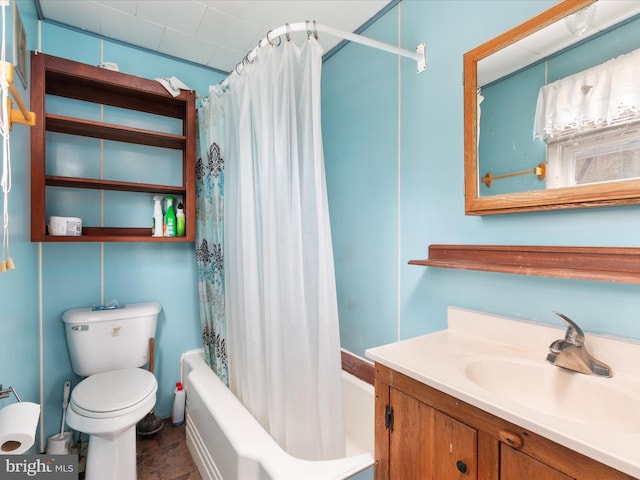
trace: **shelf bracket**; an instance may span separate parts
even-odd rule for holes
[[[427,66],[426,59],[426,43],[422,41],[416,48],[417,74],[425,70]]]

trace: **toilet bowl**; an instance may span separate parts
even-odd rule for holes
[[[130,304],[116,311],[95,311],[89,308],[69,310],[63,314],[66,330],[68,347],[74,371],[85,378],[72,389],[65,422],[72,429],[89,435],[85,479],[135,480],[136,476],[136,424],[152,410],[156,401],[157,381],[153,374],[141,368],[148,360],[148,340],[154,336],[160,305],[153,301],[145,304]]]
[[[67,424],[73,429],[90,435],[85,478],[115,479],[114,480],[135,478],[136,464],[136,454],[135,443],[136,439],[135,426],[153,407],[156,401],[157,381],[150,372],[137,368],[132,368],[106,372],[93,375],[80,382],[72,392],[66,420]]]

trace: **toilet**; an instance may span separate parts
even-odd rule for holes
[[[149,362],[149,339],[154,338],[160,306],[156,301],[126,305],[111,309],[76,308],[65,311],[62,315],[72,367],[75,373],[85,378],[72,390],[65,421],[71,429],[90,435],[85,474],[85,479],[110,479],[119,480],[136,478],[136,424],[152,410],[156,401],[157,382],[153,374],[141,368]]]

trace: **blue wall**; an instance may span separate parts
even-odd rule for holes
[[[636,322],[639,286],[426,268],[407,265],[408,260],[425,257],[428,243],[480,243],[635,246],[640,235],[640,208],[634,207],[476,217],[464,216],[463,176],[462,53],[552,5],[554,1],[404,1],[365,31],[364,35],[411,48],[426,40],[428,69],[416,75],[414,62],[358,45],[348,45],[325,62],[323,74],[323,127],[343,346],[359,355],[370,347],[444,328],[447,306],[454,305],[559,325],[551,310],[558,310],[577,320],[588,331],[640,339],[640,322]],[[59,429],[63,380],[78,380],[71,372],[60,315],[68,308],[117,299],[122,303],[157,300],[164,306],[158,328],[156,372],[160,383],[156,413],[166,418],[170,413],[172,387],[178,376],[179,353],[200,345],[195,268],[191,244],[133,244],[129,243],[79,244],[30,243],[29,128],[17,125],[12,132],[13,188],[10,197],[11,253],[18,269],[0,275],[0,384],[14,386],[25,400],[40,402],[39,285],[42,277],[42,305],[45,438]],[[150,78],[175,75],[202,94],[222,78],[209,70],[45,23],[39,48],[36,15],[32,0],[17,0],[27,32],[29,49],[93,64],[103,61],[116,62],[122,71]],[[27,100],[30,93],[19,88]]]
[[[399,30],[402,48],[412,49],[424,40],[427,46],[427,70],[417,75],[412,60],[402,59],[400,69],[394,56],[351,44],[323,65],[323,119],[325,154],[337,274],[342,347],[362,355],[366,348],[445,328],[447,306],[453,305],[561,326],[552,311],[557,309],[577,321],[587,331],[640,339],[640,324],[635,317],[640,304],[640,286],[599,282],[430,268],[408,265],[408,260],[426,258],[429,243],[637,246],[640,235],[640,207],[589,209],[476,217],[464,216],[463,121],[462,57],[464,53],[556,3],[551,1],[434,1],[405,0],[363,33],[368,36],[396,44]]]
[[[38,246],[30,242],[30,179],[29,158],[30,132],[28,127],[15,124],[10,137],[13,186],[9,196],[9,210],[11,253],[16,269],[0,274],[0,383],[5,388],[12,386],[16,389],[23,401],[39,402],[39,382],[40,374],[38,308]],[[30,48],[35,44],[31,42],[34,36],[33,14],[20,3],[20,12],[22,21],[26,30]],[[8,28],[5,33],[7,61],[13,62],[13,47],[12,28]],[[16,74],[14,83],[22,97],[29,106],[29,91],[24,89]],[[7,8],[5,25],[12,26],[11,8]],[[16,401],[13,397],[9,399],[0,400],[0,407]],[[4,201],[0,198],[0,205],[4,205]]]
[[[197,281],[193,243],[168,244],[160,243],[89,243],[85,244],[45,243],[42,247],[44,363],[44,393],[46,414],[45,430],[47,434],[58,425],[63,380],[72,379],[72,384],[80,380],[71,374],[63,328],[60,318],[63,311],[72,307],[93,305],[116,299],[122,304],[157,300],[163,306],[156,333],[155,372],[159,385],[155,410],[157,415],[167,418],[171,413],[173,388],[179,377],[179,356],[184,350],[200,347],[199,310],[197,300]],[[207,69],[180,62],[50,24],[44,23],[42,27],[42,52],[93,65],[105,61],[118,63],[120,71],[147,78],[177,75],[184,83],[205,94],[209,84],[219,82],[224,77]],[[105,160],[112,164],[119,158],[124,158],[129,147],[105,142]],[[144,214],[144,207],[132,197],[127,208],[138,212],[138,218],[131,226],[145,225],[139,216]],[[109,191],[105,195],[105,216],[107,218],[112,196]],[[128,178],[125,171],[119,179],[135,181],[136,176],[140,182],[140,172],[131,172],[134,177]],[[143,195],[148,202],[147,214],[149,225],[152,208],[151,196]],[[73,205],[73,198],[58,203],[58,207],[63,209]],[[169,179],[149,180],[147,175],[143,181],[172,184]],[[55,154],[53,146],[48,145],[48,153]],[[105,109],[105,121],[109,121],[107,115],[111,112]]]
[[[11,135],[13,174],[13,189],[10,196],[11,252],[17,269],[0,275],[0,336],[3,340],[0,356],[0,384],[14,386],[25,400],[40,402],[39,321],[39,278],[42,277],[43,385],[44,437],[54,434],[60,427],[63,384],[65,380],[78,381],[70,366],[61,315],[68,308],[87,306],[117,299],[121,304],[157,300],[163,307],[157,330],[155,371],[159,385],[156,414],[166,418],[170,415],[174,384],[179,378],[179,357],[182,351],[200,347],[199,314],[197,299],[197,281],[192,243],[173,244],[151,243],[45,243],[41,245],[30,243],[30,226],[29,127],[16,125]],[[18,7],[26,30],[29,49],[94,65],[106,60],[117,63],[120,71],[147,78],[175,75],[202,94],[207,94],[208,85],[219,82],[224,76],[209,69],[178,61],[47,23],[42,23],[39,43],[35,9],[31,1],[18,1]],[[68,216],[81,202],[58,191],[49,194],[59,197],[58,205]],[[67,150],[56,151],[54,144],[47,144],[54,165],[63,170],[72,160],[63,158]],[[140,225],[140,215],[144,215],[144,205],[136,205],[133,197],[126,199],[128,211],[136,212],[135,227]],[[105,157],[112,164],[125,153],[112,145],[105,145]],[[93,217],[92,226],[97,225],[98,197],[88,203],[93,211],[82,218]],[[151,198],[146,198],[149,223],[152,210]],[[64,102],[56,102],[56,109],[68,107]],[[22,94],[29,105],[29,90]],[[136,172],[121,172],[126,181],[128,175]],[[104,196],[107,210],[111,200]]]

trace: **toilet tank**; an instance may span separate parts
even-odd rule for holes
[[[92,308],[76,308],[65,311],[62,316],[65,328],[68,349],[73,369],[76,374],[84,377],[102,372],[124,368],[144,366],[149,361],[149,339],[155,336],[158,315],[162,306],[156,302],[128,304],[116,309],[102,310],[92,310]]]

